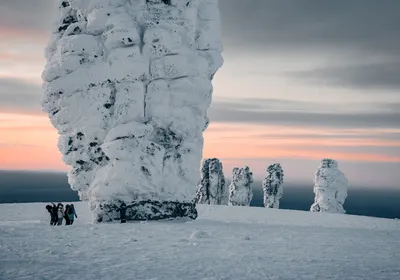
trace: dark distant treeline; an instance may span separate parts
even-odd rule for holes
[[[65,173],[17,171],[0,171],[0,203],[13,203],[46,202],[75,201],[79,200],[77,193],[71,190]],[[389,218],[400,218],[400,190],[390,189],[366,188],[357,188],[353,187],[349,189],[347,198],[344,207],[348,214],[360,215]],[[280,208],[284,209],[288,209],[309,211],[310,207],[314,200],[313,187],[312,181],[309,185],[299,184],[284,184],[284,195],[280,202]],[[263,207],[263,195],[260,181],[256,181],[253,185],[253,190],[254,194],[251,206],[259,207]],[[228,181],[226,185],[230,185]]]

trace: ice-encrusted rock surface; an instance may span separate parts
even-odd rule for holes
[[[210,158],[203,161],[201,172],[201,177],[196,195],[196,203],[201,204],[212,204],[219,205],[227,203],[227,193],[225,189],[225,177],[224,177],[222,164],[219,159],[215,158]]]
[[[178,212],[185,216],[195,217],[193,202],[199,177],[198,171],[202,155],[203,139],[202,132],[208,125],[207,110],[211,102],[212,86],[211,81],[218,68],[222,65],[218,0],[64,0],[59,2],[59,18],[56,22],[46,52],[47,64],[42,76],[44,81],[44,92],[43,107],[60,134],[58,146],[63,155],[64,162],[70,166],[69,181],[73,189],[78,191],[82,200],[89,200],[96,219],[105,221],[117,215],[114,210],[123,200],[136,216],[154,218],[176,216],[165,214]],[[174,210],[182,207],[187,210]]]
[[[279,208],[279,201],[283,195],[283,179],[284,175],[283,170],[280,164],[276,163],[271,165],[267,169],[268,174],[262,183],[262,187],[264,194],[264,206],[267,208]]]
[[[338,164],[335,160],[329,159],[324,159],[321,161],[321,165],[318,169],[315,176],[314,183],[315,183],[314,188],[315,198],[314,203],[311,207],[310,211],[315,212],[345,213],[346,212],[343,207],[344,202],[347,197],[348,181],[345,176],[338,168]]]
[[[236,206],[249,206],[253,197],[253,193],[251,184],[253,183],[253,175],[248,166],[244,168],[239,168],[237,167],[233,169],[232,174],[232,179],[231,183],[229,187],[229,197],[228,204]]]

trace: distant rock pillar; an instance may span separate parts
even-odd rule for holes
[[[247,166],[243,168],[237,167],[233,169],[232,174],[232,179],[231,183],[229,187],[229,196],[228,205],[239,206],[250,206],[251,201],[253,196],[252,186],[251,185],[253,182],[253,174]]]
[[[201,176],[196,195],[196,203],[201,204],[214,204],[216,205],[227,204],[226,196],[227,198],[227,193],[225,190],[225,178],[223,172],[222,164],[219,159],[216,158],[204,159],[201,171]]]
[[[345,213],[346,212],[343,207],[343,205],[347,196],[348,182],[345,176],[338,168],[338,164],[335,160],[329,159],[323,159],[320,166],[317,170],[314,181],[314,189],[315,197],[314,202],[311,207],[310,211],[315,212]]]
[[[264,206],[267,208],[279,208],[279,201],[283,195],[283,170],[280,164],[276,163],[269,166],[267,170],[268,174],[266,178],[262,181],[262,187],[264,194]]]

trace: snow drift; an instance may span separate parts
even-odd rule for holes
[[[226,196],[227,198],[227,194],[225,190],[225,177],[224,177],[222,164],[219,159],[215,158],[205,159],[202,166],[201,173],[201,177],[196,195],[196,203],[201,204],[214,204],[218,205],[227,203]]]
[[[264,206],[268,208],[279,208],[279,201],[283,195],[283,176],[284,176],[282,168],[280,164],[276,163],[271,165],[267,169],[268,174],[262,183],[262,187],[264,194]]]
[[[253,193],[251,185],[253,182],[253,175],[248,166],[244,168],[239,168],[237,167],[233,169],[232,174],[232,179],[231,183],[229,187],[229,200],[227,204],[237,206],[249,206],[253,196]]]
[[[123,201],[128,205],[127,219],[147,220],[186,216],[196,218],[197,213],[193,202],[199,177],[198,171],[202,155],[203,140],[202,133],[208,125],[207,110],[211,102],[212,86],[211,81],[218,68],[222,65],[218,0],[139,0],[135,1],[119,0],[59,0],[59,18],[56,22],[46,52],[47,64],[42,76],[44,81],[44,92],[43,107],[60,134],[58,146],[63,155],[63,161],[71,167],[68,176],[72,189],[77,190],[81,198],[89,201],[96,221],[109,221],[117,216],[116,210]]]
[[[343,205],[347,196],[348,182],[345,176],[338,168],[338,164],[335,160],[329,159],[323,159],[321,162],[321,166],[317,170],[314,181],[315,185],[314,188],[315,198],[315,202],[311,207],[310,211],[315,212],[345,213],[346,212],[343,207]]]

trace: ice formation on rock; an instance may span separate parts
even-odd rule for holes
[[[343,205],[347,196],[348,182],[345,176],[338,168],[338,164],[335,160],[329,159],[324,159],[321,161],[321,165],[317,170],[314,181],[315,185],[314,186],[315,199],[314,203],[311,207],[310,211],[315,212],[345,213]]]
[[[239,168],[237,167],[233,169],[232,175],[232,179],[231,183],[229,187],[229,200],[227,204],[237,206],[249,206],[253,196],[253,193],[251,185],[253,182],[253,175],[248,166],[244,168]]]
[[[71,167],[68,177],[72,188],[78,191],[82,200],[89,200],[96,221],[111,221],[118,216],[116,210],[123,201],[128,205],[127,218],[133,220],[159,219],[183,216],[195,218],[197,214],[193,200],[199,178],[198,170],[202,156],[203,138],[202,133],[208,124],[207,111],[211,101],[212,87],[211,82],[216,71],[222,65],[218,0],[59,0],[59,18],[54,26],[51,39],[46,50],[47,65],[43,73],[44,91],[43,107],[60,134],[58,146],[63,155],[63,161]]]
[[[225,190],[225,181],[222,164],[219,159],[215,158],[210,158],[203,161],[201,172],[201,177],[196,195],[196,203],[203,204],[213,204],[220,205],[226,202],[225,196],[227,196],[227,192]]]
[[[283,195],[283,176],[284,176],[282,168],[280,164],[276,163],[271,165],[267,169],[268,174],[262,183],[262,187],[264,194],[264,206],[267,208],[279,208],[279,201]]]

